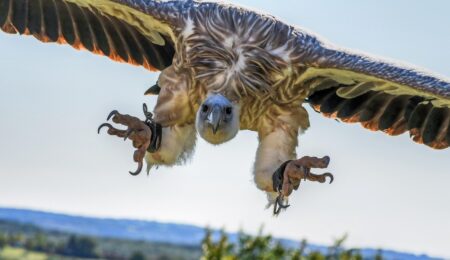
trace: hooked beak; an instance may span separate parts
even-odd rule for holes
[[[207,118],[207,122],[212,126],[213,134],[217,134],[216,133],[220,124],[222,114],[222,110],[220,106],[215,105],[212,110],[208,115]]]
[[[159,94],[161,90],[160,86],[158,85],[158,81],[157,83],[148,89],[144,94],[145,95],[159,95]]]

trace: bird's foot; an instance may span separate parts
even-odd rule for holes
[[[134,161],[138,163],[138,169],[134,172],[129,173],[133,175],[137,175],[142,171],[143,165],[143,161],[146,151],[150,152],[154,152],[158,150],[161,142],[161,126],[152,120],[152,114],[148,110],[145,104],[143,106],[146,118],[145,122],[136,117],[121,114],[116,110],[112,111],[107,117],[107,121],[111,120],[115,123],[127,126],[126,130],[115,129],[110,123],[104,123],[98,127],[98,132],[99,134],[102,128],[107,127],[108,129],[107,134],[120,137],[125,140],[130,139],[132,142],[133,146],[136,150],[133,157]]]
[[[289,207],[289,205],[285,202],[287,197],[291,194],[293,190],[298,190],[301,180],[306,180],[322,183],[326,182],[327,176],[330,180],[329,184],[333,182],[334,178],[331,173],[317,174],[311,173],[311,168],[327,168],[331,158],[327,156],[321,158],[305,156],[297,160],[291,160],[284,163],[277,169],[273,175],[273,189],[279,194],[274,205],[274,215],[278,215],[282,209]]]

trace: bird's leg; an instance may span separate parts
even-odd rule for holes
[[[293,127],[294,134],[288,132],[286,127],[282,128],[278,128],[267,134],[259,133],[259,138],[260,140],[256,156],[254,168],[254,180],[258,188],[266,192],[269,204],[267,206],[275,205],[277,208],[283,201],[287,203],[287,198],[281,198],[280,199],[278,189],[273,186],[279,187],[277,181],[277,185],[273,185],[276,181],[273,176],[278,176],[282,184],[284,171],[283,166],[286,166],[290,160],[296,158],[295,148],[297,145],[297,133]]]
[[[162,130],[161,143],[160,148],[155,152],[148,152],[145,157],[147,164],[147,173],[154,167],[163,166],[169,166],[186,163],[192,155],[195,147],[196,137],[196,132],[195,128],[193,124],[187,124],[185,125],[176,125],[168,127],[164,127]]]
[[[311,168],[327,168],[331,158],[327,156],[321,158],[305,156],[297,160],[289,160],[282,164],[273,174],[273,189],[278,192],[279,196],[277,197],[274,209],[274,214],[278,214],[281,208],[286,208],[289,206],[282,203],[283,199],[291,194],[293,190],[298,190],[301,180],[307,180],[315,182],[324,183],[328,177],[331,184],[334,179],[332,173],[316,174],[311,173]]]
[[[124,140],[131,139],[133,146],[136,150],[133,157],[134,161],[138,163],[138,169],[134,172],[130,172],[130,174],[135,175],[139,174],[142,170],[143,166],[143,160],[147,151],[150,150],[158,150],[161,135],[159,129],[161,127],[152,121],[151,114],[147,110],[144,104],[144,113],[146,117],[145,122],[136,117],[121,114],[117,111],[112,111],[107,118],[108,122],[112,118],[112,122],[129,127],[125,130],[121,130],[114,128],[111,124],[107,123],[102,124],[98,129],[98,133],[104,127],[108,127],[108,134],[124,138]]]
[[[311,168],[326,168],[330,161],[329,157],[320,158],[312,157],[304,157],[296,160],[296,147],[298,144],[298,129],[304,129],[308,127],[306,115],[299,117],[296,115],[302,115],[301,111],[296,111],[293,107],[291,115],[284,115],[265,127],[259,131],[259,144],[254,169],[255,182],[258,188],[266,192],[269,202],[268,206],[274,206],[274,214],[276,215],[284,208],[288,208],[288,198],[292,191],[298,189],[300,184],[301,180],[308,180],[312,181],[325,182],[327,176],[332,180],[332,175],[328,173],[321,175],[311,173]],[[271,116],[270,120],[274,120]]]

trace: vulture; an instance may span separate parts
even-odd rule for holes
[[[394,136],[408,132],[413,141],[437,149],[449,148],[450,142],[450,80],[413,68],[334,46],[302,28],[286,24],[272,16],[222,2],[137,0],[0,0],[0,29],[7,33],[35,36],[39,41],[70,45],[76,49],[89,51],[116,61],[142,66],[150,71],[160,71],[158,82],[144,94],[157,96],[157,103],[151,113],[144,104],[145,120],[115,111],[111,112],[107,119],[127,127],[123,131],[106,122],[98,128],[108,127],[108,134],[131,140],[135,150],[133,160],[138,163],[138,169],[130,174],[140,173],[145,159],[148,172],[152,166],[181,164],[192,155],[198,135],[210,143],[218,145],[233,139],[239,130],[252,130],[258,133],[259,144],[253,169],[254,181],[258,189],[266,192],[275,214],[288,207],[288,198],[303,180],[322,182],[334,180],[331,173],[313,174],[310,168],[326,168],[331,159],[327,156],[321,158],[306,156],[296,160],[297,136],[310,127],[307,110],[303,106],[308,105],[324,116],[348,123],[360,123],[364,128]]]

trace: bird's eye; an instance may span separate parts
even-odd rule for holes
[[[232,108],[230,107],[226,107],[225,112],[228,116],[229,115],[232,113]]]
[[[204,113],[208,112],[209,108],[208,105],[203,105],[202,108],[202,112]]]

